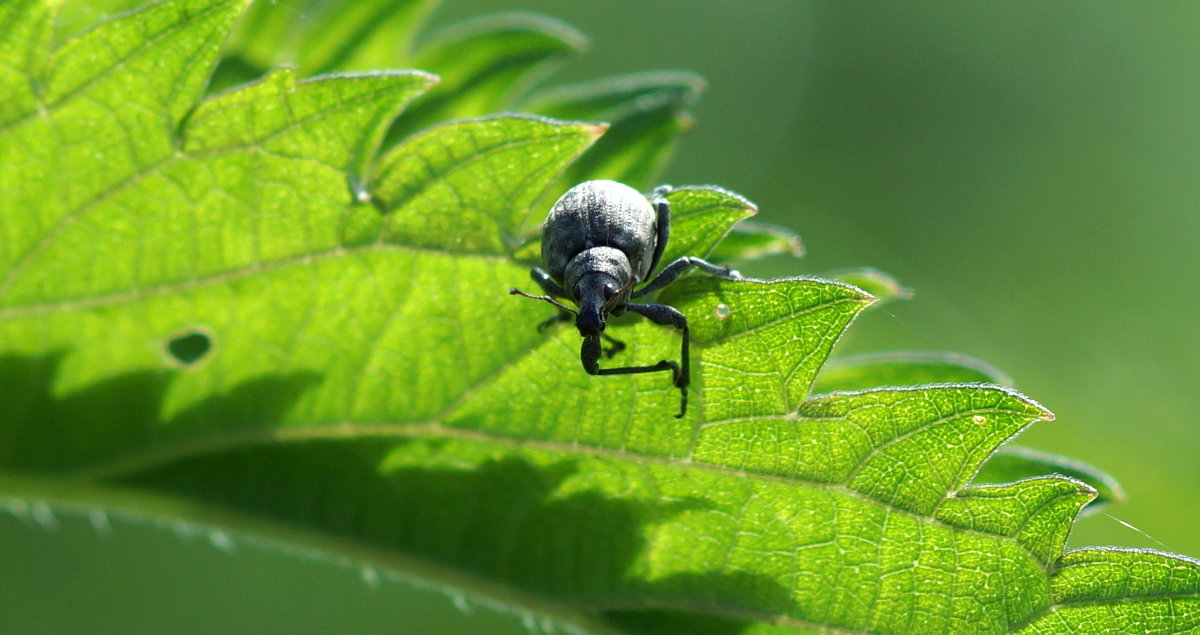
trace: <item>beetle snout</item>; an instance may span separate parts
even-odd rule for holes
[[[590,272],[579,280],[573,289],[580,308],[575,322],[581,336],[596,336],[603,332],[606,324],[605,315],[610,308],[610,303],[616,295],[616,279],[606,273],[598,272]]]
[[[576,324],[581,336],[597,336],[602,333],[605,329],[606,324],[603,313],[598,307],[581,310],[578,314]]]

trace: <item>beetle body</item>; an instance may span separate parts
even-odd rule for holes
[[[657,219],[655,211],[643,195],[627,185],[612,181],[589,181],[569,189],[552,207],[544,225],[541,255],[551,277],[570,292],[580,274],[588,270],[584,264],[589,258],[586,252],[597,247],[609,247],[617,249],[627,258],[631,272],[640,280],[645,280],[649,274],[657,241]]]
[[[740,277],[736,272],[694,257],[683,257],[664,267],[657,277],[639,289],[658,265],[670,235],[669,186],[657,187],[650,200],[632,188],[614,181],[586,181],[568,190],[552,207],[544,224],[541,251],[547,270],[535,267],[530,274],[548,294],[534,297],[514,288],[509,292],[549,302],[563,310],[544,325],[575,315],[576,326],[583,339],[580,358],[586,372],[593,375],[630,374],[671,370],[674,385],[681,390],[680,418],[686,412],[687,388],[690,381],[689,330],[684,315],[668,305],[634,303],[630,300],[665,287],[693,266],[727,279]],[[607,314],[620,315],[627,310],[640,314],[654,322],[679,328],[683,338],[680,363],[665,359],[653,365],[601,369],[598,364],[602,352],[611,358],[625,346],[604,333]],[[554,298],[570,299],[579,309],[573,309]],[[613,344],[608,350],[601,347],[601,336]]]
[[[605,323],[604,308],[616,315],[623,313],[633,286],[646,279],[655,264],[656,248],[659,242],[657,214],[645,196],[628,186],[617,182],[600,180],[584,182],[568,190],[553,206],[544,225],[541,254],[550,276],[580,308],[577,324],[583,336],[602,333]]]

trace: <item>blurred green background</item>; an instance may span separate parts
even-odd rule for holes
[[[1180,1],[1146,5],[1101,1],[973,3],[953,2],[864,3],[763,0],[735,5],[714,0],[671,1],[448,0],[433,18],[434,28],[497,9],[535,11],[563,19],[592,38],[591,49],[550,79],[551,84],[652,69],[687,69],[707,77],[710,88],[694,110],[698,123],[662,179],[675,184],[714,183],[742,193],[761,206],[760,219],[800,231],[809,252],[803,260],[777,258],[746,270],[755,275],[788,275],[868,264],[891,273],[916,292],[913,300],[892,303],[860,319],[838,351],[952,350],[983,358],[1012,375],[1018,388],[1059,415],[1025,432],[1020,443],[1090,461],[1120,479],[1130,500],[1080,522],[1069,544],[1150,547],[1200,557],[1200,509],[1191,500],[1200,481],[1200,328],[1196,320],[1200,284],[1200,3]],[[193,631],[315,632],[392,630],[398,613],[443,612],[452,620],[457,609],[435,594],[414,597],[402,583],[364,584],[358,572],[243,545],[229,555],[201,540],[182,540],[169,531],[114,521],[111,536],[100,536],[81,519],[63,519],[57,532],[3,514],[0,518],[0,616],[21,630]],[[504,619],[504,627],[523,633],[518,620]],[[442,630],[435,620],[412,632]]]

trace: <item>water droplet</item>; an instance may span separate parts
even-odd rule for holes
[[[731,314],[731,310],[729,306],[723,303],[721,303],[716,305],[714,312],[715,316],[720,320],[724,320],[728,318]]]
[[[369,567],[363,567],[360,572],[363,581],[370,587],[374,588],[379,585],[379,575],[376,569]]]
[[[364,183],[355,178],[351,178],[349,185],[352,195],[355,201],[360,204],[368,204],[372,199],[371,194]]]
[[[972,416],[972,420],[977,424],[982,424],[986,422],[986,417],[982,415],[977,415]]]

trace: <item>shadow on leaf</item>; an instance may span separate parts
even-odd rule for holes
[[[707,573],[670,577],[647,586],[633,569],[644,564],[654,526],[679,514],[709,506],[704,501],[645,498],[622,491],[614,475],[580,463],[517,450],[506,451],[454,439],[375,439],[313,440],[254,446],[192,458],[127,479],[125,484],[151,488],[297,524],[422,558],[569,603],[596,606],[633,593],[654,605],[656,597],[686,596],[697,588],[742,590],[758,597],[776,597],[785,607],[788,593],[770,578],[744,573]]]
[[[277,426],[291,405],[321,378],[317,373],[305,372],[257,377],[238,384],[228,392],[213,395],[167,419],[162,413],[165,392],[181,371],[165,368],[113,375],[62,396],[54,395],[54,382],[66,353],[58,351],[41,356],[0,356],[0,414],[0,465],[11,469],[56,471],[84,469],[156,446],[168,447],[197,434],[246,428],[267,429]]]

